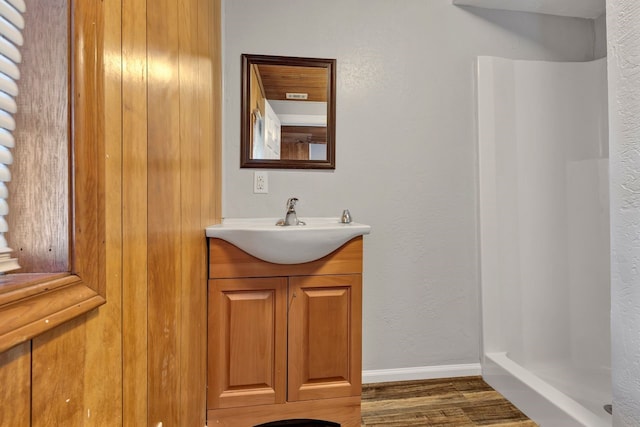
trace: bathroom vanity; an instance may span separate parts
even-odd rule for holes
[[[221,235],[206,229],[209,240],[208,327],[208,365],[207,418],[209,425],[244,427],[285,420],[306,419],[334,422],[344,427],[360,426],[362,266],[363,234],[368,234],[369,227],[328,254],[312,261],[289,264],[269,262],[251,255],[228,241],[211,235]],[[270,249],[277,251],[277,244]]]

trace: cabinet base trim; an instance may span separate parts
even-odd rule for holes
[[[473,363],[469,364],[430,366],[375,370],[365,370],[362,374],[362,384],[386,382],[401,381],[420,380],[481,375],[481,367],[479,363]]]
[[[293,419],[313,419],[334,422],[339,424],[343,427],[360,427],[361,423],[360,395],[355,397],[324,399],[294,402],[289,402],[282,404],[253,406],[249,407],[208,410],[207,415],[207,424],[211,426],[224,427],[241,427],[254,426],[275,421]]]

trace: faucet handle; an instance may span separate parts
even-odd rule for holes
[[[344,209],[341,218],[341,222],[347,224],[352,222],[352,218],[350,213],[348,209]]]

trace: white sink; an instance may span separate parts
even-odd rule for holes
[[[326,256],[353,238],[370,233],[371,226],[352,222],[348,224],[341,223],[338,218],[299,218],[307,225],[289,226],[276,226],[277,218],[245,218],[241,219],[224,219],[222,224],[206,227],[206,236],[221,239],[233,244],[244,251],[255,257],[271,263],[284,264],[295,264],[313,261]]]

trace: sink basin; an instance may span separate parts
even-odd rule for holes
[[[352,222],[348,224],[341,223],[338,218],[299,218],[307,225],[289,226],[276,226],[277,218],[246,218],[242,219],[224,219],[222,224],[206,227],[206,236],[221,239],[233,244],[244,251],[255,257],[271,263],[284,264],[295,264],[313,261],[326,256],[353,238],[370,233],[371,227],[367,225]]]

